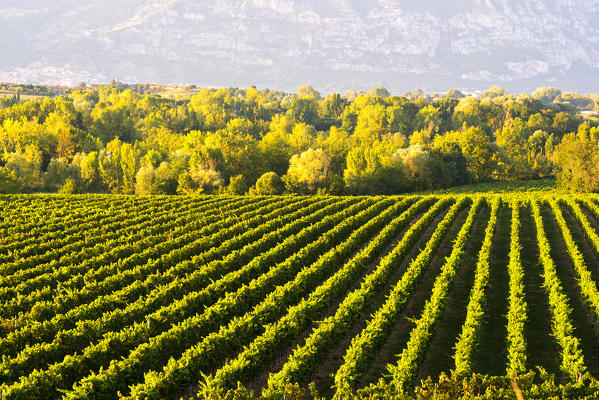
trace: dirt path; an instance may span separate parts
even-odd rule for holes
[[[487,298],[484,318],[481,326],[480,339],[480,344],[473,353],[473,369],[477,372],[493,375],[504,375],[507,361],[506,345],[507,329],[507,321],[506,317],[508,308],[509,284],[509,277],[507,267],[509,260],[511,209],[504,203],[498,212],[496,229],[491,250],[489,282],[487,289]]]
[[[552,319],[547,292],[543,286],[543,269],[540,259],[537,237],[536,226],[529,207],[522,207],[520,211],[521,231],[520,230],[521,260],[525,275],[525,298],[527,305],[527,322],[525,328],[525,336],[527,343],[527,361],[529,369],[538,366],[545,368],[548,372],[559,375],[559,358],[555,355],[560,353],[560,348],[552,335]]]

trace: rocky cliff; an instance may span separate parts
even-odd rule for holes
[[[513,91],[530,90],[543,84],[582,91],[599,91],[599,3],[595,0],[219,0],[58,0],[51,2],[36,0],[4,0],[0,6],[0,81],[54,82],[105,81],[115,78],[128,82],[193,83],[210,86],[243,86],[254,84],[263,87],[293,89],[302,83],[309,83],[323,91],[384,86],[396,92],[418,87],[428,90],[446,90],[450,88],[485,88],[495,83]]]

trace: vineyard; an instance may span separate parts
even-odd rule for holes
[[[269,197],[204,196],[182,197],[11,195],[1,196],[0,255],[0,388],[3,399],[183,399],[263,397],[277,399],[319,396],[328,399],[411,397],[430,398],[539,398],[595,398],[599,375],[599,195],[562,196],[548,191],[495,194],[441,194],[394,197],[275,196]]]

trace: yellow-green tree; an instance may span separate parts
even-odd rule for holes
[[[321,149],[308,149],[300,154],[296,154],[291,158],[289,168],[286,175],[283,178],[288,189],[293,192],[308,194],[314,194],[320,189],[325,189],[330,169],[330,159],[326,153]]]
[[[593,135],[589,135],[587,130],[582,129],[577,133],[573,133],[567,134],[556,148],[555,153],[557,183],[560,188],[567,191],[578,192],[599,192],[599,142]]]

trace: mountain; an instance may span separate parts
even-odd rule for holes
[[[37,0],[3,0],[0,4],[0,81],[46,83],[107,82],[114,78],[127,82],[195,83],[201,86],[256,86],[291,90],[306,82],[325,92],[384,86],[396,93],[415,88],[442,91],[452,88],[481,89],[497,84],[511,91],[528,91],[545,84],[583,92],[599,92],[599,8],[597,0],[229,0],[56,0],[52,2]]]

